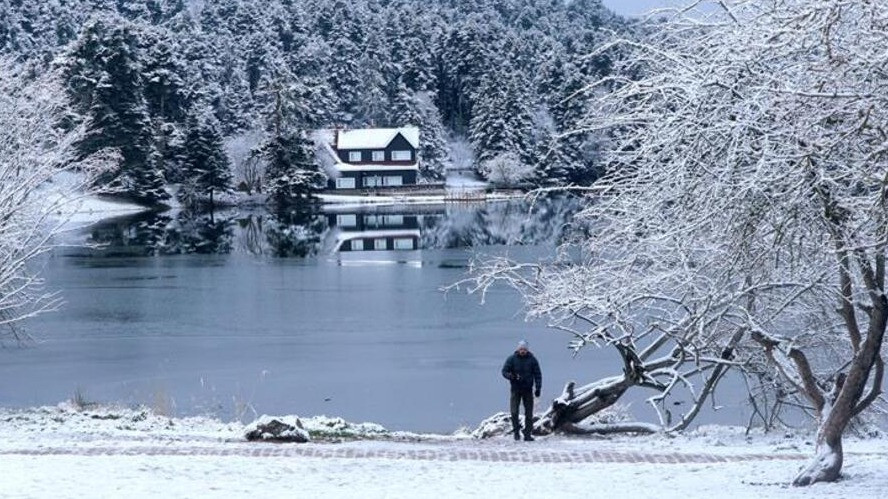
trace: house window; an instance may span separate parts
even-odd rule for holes
[[[394,250],[414,250],[414,240],[411,238],[396,238],[394,241]]]
[[[336,189],[353,189],[356,187],[355,178],[351,177],[341,177],[336,179]]]
[[[374,240],[374,249],[377,250],[387,250],[387,239],[383,238],[378,238]]]
[[[377,162],[383,162],[385,159],[385,155],[384,151],[380,150],[376,151],[372,151],[372,161]]]
[[[388,176],[384,177],[384,185],[389,186],[403,186],[403,177],[398,175],[399,176]]]
[[[346,214],[344,215],[337,215],[337,226],[346,227],[357,227],[357,214]]]
[[[362,155],[361,151],[350,151],[348,157],[350,162],[360,162],[362,159]]]
[[[409,150],[395,150],[391,152],[392,156],[392,161],[408,161],[412,160],[412,152]]]
[[[376,176],[368,176],[363,178],[363,183],[364,187],[373,187],[382,186],[382,177]]]
[[[350,241],[350,250],[353,251],[363,251],[364,249],[364,243],[363,239],[355,239]]]
[[[388,226],[399,226],[404,225],[404,215],[383,215],[383,223]]]
[[[404,226],[404,215],[366,215],[364,219],[364,225],[368,227],[377,227],[386,226],[390,227],[395,226]]]

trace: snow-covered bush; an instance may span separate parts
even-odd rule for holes
[[[534,167],[526,163],[514,152],[504,152],[490,159],[484,160],[480,163],[479,171],[487,180],[496,185],[508,187],[513,187],[530,178],[534,175]]]

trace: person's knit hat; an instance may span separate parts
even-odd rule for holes
[[[517,349],[523,349],[521,348],[527,349],[528,347],[528,342],[525,340],[521,340],[518,342]]]

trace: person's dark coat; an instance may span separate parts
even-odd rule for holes
[[[539,364],[537,360],[529,350],[525,356],[520,355],[516,352],[511,355],[505,362],[502,369],[502,374],[504,378],[510,380],[512,391],[532,391],[535,383],[538,392],[541,388],[542,377]]]

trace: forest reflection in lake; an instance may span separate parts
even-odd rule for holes
[[[545,244],[559,241],[580,203],[569,198],[543,198],[536,200],[473,204],[375,206],[369,205],[333,206],[318,210],[296,210],[281,213],[233,210],[212,213],[174,212],[152,212],[109,220],[90,227],[85,241],[97,247],[87,252],[94,256],[161,256],[191,254],[242,254],[273,257],[304,257],[354,251],[389,251]]]

